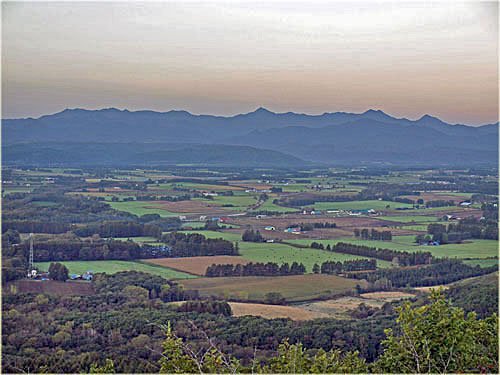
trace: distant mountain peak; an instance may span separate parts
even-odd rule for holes
[[[387,115],[381,110],[369,109],[362,114],[380,114]]]
[[[262,107],[257,108],[254,112],[250,112],[252,113],[257,114],[275,114],[264,107],[260,106]]]

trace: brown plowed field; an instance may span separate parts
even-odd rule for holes
[[[7,284],[5,288],[6,292],[15,292],[24,293],[51,294],[63,296],[64,295],[90,295],[94,293],[93,285],[89,282],[83,281],[67,281],[65,282],[49,280],[44,281],[34,280],[20,280]]]
[[[207,268],[213,264],[246,264],[250,262],[238,256],[202,256],[198,257],[170,258],[143,259],[143,262],[162,266],[197,275],[205,275]]]

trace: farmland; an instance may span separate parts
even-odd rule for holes
[[[195,276],[185,273],[164,267],[162,267],[138,262],[126,261],[111,260],[109,261],[73,261],[59,262],[66,266],[70,273],[78,274],[82,274],[88,271],[92,271],[95,273],[105,273],[112,274],[123,271],[138,271],[150,273],[156,275],[161,276],[167,279],[177,279],[190,278]],[[41,271],[47,271],[50,264],[50,262],[40,262],[35,264]]]
[[[395,236],[392,241],[379,241],[361,240],[350,238],[346,238],[334,240],[320,240],[314,241],[325,245],[329,244],[333,245],[339,242],[343,242],[352,243],[358,245],[388,249],[392,250],[413,252],[420,251],[430,251],[435,257],[464,258],[484,258],[493,257],[498,255],[498,242],[493,240],[470,240],[463,243],[455,244],[449,244],[437,246],[419,246],[414,243],[414,236]],[[291,240],[287,242],[303,245],[308,245],[313,241],[302,239],[298,240]]]
[[[397,208],[409,208],[413,206],[409,204],[389,201],[375,200],[366,200],[362,201],[336,202],[317,202],[313,205],[309,206],[319,210],[367,210],[371,209],[376,210],[393,210]]]
[[[293,302],[314,299],[347,292],[353,290],[357,284],[365,285],[364,280],[358,281],[347,279],[333,275],[308,274],[304,275],[273,277],[231,277],[203,278],[179,281],[185,288],[198,290],[202,296],[216,296],[243,301],[264,301],[268,293],[275,292],[279,293],[288,301]]]
[[[286,318],[293,320],[308,320],[320,318],[326,318],[330,315],[321,312],[309,311],[300,307],[292,306],[285,306],[251,303],[229,302],[234,316],[238,317],[241,316],[259,316],[267,319]]]
[[[127,201],[123,202],[107,202],[115,210],[128,212],[135,215],[139,216],[149,214],[158,214],[163,217],[176,216],[180,214],[172,212],[165,209],[166,208],[159,207],[155,204],[151,202],[141,201]]]
[[[326,261],[341,261],[364,258],[366,257],[337,253],[321,250],[305,248],[299,248],[284,244],[253,243],[249,242],[240,242],[240,255],[244,258],[254,262],[273,262],[278,264],[295,261],[305,265],[307,272],[312,272],[312,268],[315,263],[320,264]],[[380,260],[377,260],[377,267],[389,267],[391,263]]]
[[[207,268],[213,264],[247,264],[249,261],[237,256],[201,256],[197,257],[169,258],[163,258],[147,259],[143,260],[144,263],[157,265],[158,266],[166,267],[186,273],[204,276]]]

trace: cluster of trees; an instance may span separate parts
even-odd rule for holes
[[[192,301],[187,301],[181,304],[177,309],[177,311],[182,312],[194,312],[202,314],[204,313],[227,316],[232,316],[232,311],[230,305],[226,301],[208,300],[203,301],[199,300],[194,300]]]
[[[104,221],[106,222],[97,223],[79,227],[73,230],[73,233],[81,237],[88,237],[97,234],[102,237],[124,237],[147,236],[151,236],[157,238],[161,238],[162,230],[159,226],[152,224],[146,224],[128,221]]]
[[[362,274],[356,273],[347,274],[349,278],[364,279],[374,284],[377,280],[384,278],[390,281],[394,287],[414,287],[429,286],[447,284],[461,279],[483,275],[497,271],[499,267],[495,266],[482,268],[478,266],[472,267],[458,260],[446,259],[427,266],[409,269],[380,269],[376,271]]]
[[[51,263],[48,269],[49,275],[52,280],[61,281],[66,281],[69,277],[69,275],[67,267],[60,263]]]
[[[300,231],[311,231],[318,228],[320,229],[327,228],[335,228],[337,227],[336,223],[324,222],[316,222],[312,223],[305,223],[293,224],[288,227],[295,228],[300,228]]]
[[[443,244],[450,243],[456,243],[466,239],[485,239],[498,240],[498,222],[491,220],[487,220],[485,219],[481,220],[474,217],[468,217],[470,218],[465,218],[455,223],[449,223],[448,225],[436,223],[429,224],[427,228],[427,233],[432,236],[432,241],[438,241]]]
[[[376,259],[356,259],[354,260],[347,260],[343,262],[337,261],[327,261],[322,263],[321,267],[317,267],[317,263],[313,269],[313,272],[320,270],[321,274],[339,274],[345,272],[355,271],[372,270],[376,269]]]
[[[259,231],[259,230],[254,231],[253,229],[247,229],[242,235],[242,240],[246,242],[264,242],[265,240]]]
[[[208,239],[203,235],[195,233],[187,234],[179,232],[172,232],[163,235],[161,238],[162,242],[168,244],[170,249],[167,256],[174,257],[206,256],[221,255],[239,255],[238,246],[229,241],[220,238],[216,239]]]
[[[389,261],[396,263],[400,266],[409,266],[423,264],[429,264],[432,259],[432,254],[429,252],[416,252],[412,253],[404,251],[398,251],[352,244],[340,242],[332,246],[329,244],[325,247],[322,243],[313,242],[310,248],[324,249],[328,251],[369,257]]]
[[[64,235],[36,236],[34,243],[34,260],[39,262],[50,261],[93,260],[127,260],[165,256],[169,249],[157,246],[140,246],[136,243],[131,241],[119,241],[111,239],[103,239],[96,235],[92,237],[83,239],[72,234],[66,234]],[[29,241],[25,241],[21,244],[12,246],[5,250],[5,255],[15,257],[27,258],[29,253]]]
[[[304,274],[306,270],[305,266],[301,263],[293,262],[291,265],[288,263],[279,264],[270,262],[266,263],[253,263],[243,264],[213,264],[207,268],[205,276],[210,277],[219,277],[242,276],[278,276],[297,275]]]
[[[360,230],[358,228],[354,229],[354,236],[365,240],[374,240],[391,241],[392,239],[392,232],[390,231],[378,231],[375,229],[371,229],[371,231],[365,228]]]
[[[452,200],[433,200],[431,201],[427,201],[424,205],[428,208],[438,207],[455,206],[455,202]]]
[[[199,293],[195,290],[186,290],[175,282],[167,280],[159,276],[136,271],[123,271],[111,275],[99,273],[94,276],[93,283],[95,289],[98,294],[110,296],[115,296],[117,302],[121,300],[123,302],[127,299],[128,295],[133,296],[144,297],[144,300],[160,299],[164,302],[183,301],[195,300],[199,299]]]

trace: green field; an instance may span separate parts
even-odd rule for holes
[[[326,261],[341,261],[364,258],[364,257],[346,254],[335,253],[316,249],[304,248],[299,248],[284,244],[274,243],[239,242],[240,255],[244,258],[254,262],[272,262],[280,264],[285,263],[291,263],[295,261],[299,263],[303,263],[306,268],[307,272],[312,272],[312,268],[315,263],[319,265]],[[382,261],[377,259],[377,266],[383,268],[390,267],[390,262]]]
[[[232,233],[215,231],[205,230],[187,230],[181,232],[187,234],[195,233],[200,234],[206,237],[207,238],[221,238],[230,241],[241,241],[241,235],[237,233]]]
[[[247,195],[235,195],[233,196],[217,196],[209,200],[201,198],[193,198],[194,201],[198,200],[201,201],[206,202],[212,205],[224,206],[225,205],[231,205],[230,209],[237,211],[246,211],[249,207],[258,202],[253,196]]]
[[[264,299],[266,294],[272,292],[279,292],[287,301],[304,301],[350,291],[358,284],[365,285],[366,280],[359,280],[349,279],[333,275],[315,274],[308,274],[306,275],[259,277],[254,276],[246,277],[227,277],[201,278],[181,281],[181,284],[187,289],[194,289],[199,290],[202,296],[217,296],[230,299],[247,300],[256,300],[260,301]]]
[[[87,271],[92,271],[95,273],[106,273],[111,274],[123,271],[140,271],[161,276],[168,279],[179,279],[192,278],[197,276],[188,274],[164,267],[147,264],[139,262],[130,261],[108,260],[102,261],[68,261],[58,262],[65,265],[68,269],[70,274],[81,274]],[[35,264],[41,271],[47,271],[51,262],[40,262]]]
[[[184,214],[180,213],[174,213],[158,207],[152,207],[156,204],[154,202],[144,201],[127,201],[125,202],[107,202],[112,208],[119,211],[123,211],[128,212],[135,215],[141,216],[147,214],[158,214],[163,217],[170,217],[182,215]]]
[[[369,200],[364,201],[359,201],[337,202],[317,202],[313,205],[307,207],[313,207],[318,210],[333,210],[337,209],[342,210],[369,210],[367,209],[381,210],[401,208],[408,207],[412,207],[412,205],[403,203],[389,201]],[[389,206],[389,208],[385,207]]]
[[[268,200],[264,202],[261,206],[256,209],[256,211],[264,211],[285,212],[295,212],[300,211],[297,209],[280,206],[273,203],[272,202],[273,199],[268,199]]]
[[[484,258],[497,256],[499,251],[498,246],[500,242],[492,240],[472,240],[459,244],[451,244],[436,246],[419,246],[414,243],[415,236],[395,236],[392,241],[380,241],[360,240],[352,238],[345,238],[333,240],[316,240],[315,242],[321,243],[326,246],[328,244],[333,245],[339,242],[345,242],[360,245],[380,248],[384,248],[399,251],[407,251],[411,252],[422,251],[427,251],[431,252],[433,256],[439,257],[462,258]],[[286,242],[304,245],[310,245],[314,240],[299,239],[297,240],[290,240]]]

